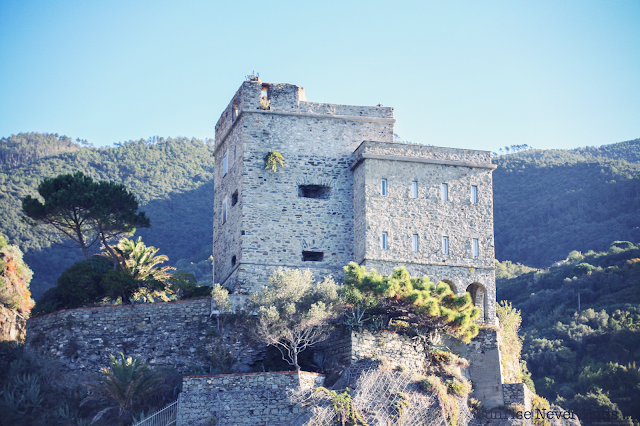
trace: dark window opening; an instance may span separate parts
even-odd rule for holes
[[[303,251],[302,254],[302,260],[305,261],[322,261],[323,259],[324,253],[322,252],[310,251]]]
[[[238,192],[237,190],[232,194],[231,201],[231,205],[234,206],[237,204],[238,200]]]
[[[231,262],[232,266],[235,266],[237,259],[236,255],[233,255],[231,259]]]
[[[329,199],[331,194],[331,187],[324,185],[299,185],[298,190],[298,196],[308,198]]]

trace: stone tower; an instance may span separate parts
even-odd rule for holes
[[[413,276],[428,275],[435,282],[445,279],[457,293],[469,291],[488,323],[495,320],[495,294],[492,191],[492,169],[489,152],[397,143],[393,142],[394,123],[393,108],[325,104],[306,101],[303,88],[293,85],[248,81],[243,83],[217,122],[215,143],[214,254],[214,280],[239,294],[251,292],[263,285],[276,267],[311,268],[317,277],[326,274],[340,275],[342,267],[352,260],[389,275],[396,266],[405,266]],[[275,150],[284,156],[285,166],[276,172],[265,169],[265,157]]]

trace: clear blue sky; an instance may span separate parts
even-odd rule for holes
[[[396,131],[404,140],[435,145],[496,151],[506,145],[527,144],[537,148],[566,148],[606,144],[640,137],[640,1],[636,0],[377,1],[135,1],[62,1],[0,0],[0,136],[33,131],[63,134],[101,146],[127,140],[159,136],[213,137],[215,122],[246,75],[256,70],[266,82],[286,82],[304,86],[309,101],[361,105],[381,104],[396,107]]]

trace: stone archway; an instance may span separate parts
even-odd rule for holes
[[[486,323],[487,321],[486,314],[487,316],[487,291],[485,287],[481,284],[476,282],[471,284],[467,287],[466,292],[470,293],[472,300],[474,306],[481,310],[481,315],[478,321],[482,323]]]
[[[452,281],[447,279],[444,279],[440,281],[447,283],[450,287],[453,292],[453,293],[457,295],[458,293],[457,289],[455,285]]]

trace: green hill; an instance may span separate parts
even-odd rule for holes
[[[616,404],[625,416],[640,419],[640,361],[640,246],[625,242],[616,242],[605,252],[587,252],[584,256],[575,250],[559,265],[543,270],[532,271],[513,278],[498,278],[496,299],[509,301],[522,312],[523,358],[526,362],[539,394],[566,408],[577,410],[603,410]]]
[[[168,255],[171,264],[196,275],[201,283],[211,283],[211,270],[213,179],[212,145],[210,141],[183,138],[167,139],[156,137],[144,140],[121,143],[112,148],[83,147],[62,136],[47,134],[27,133],[0,139],[0,202],[3,207],[0,211],[0,230],[25,252],[25,260],[35,272],[31,287],[35,300],[54,283],[62,271],[81,258],[81,251],[54,246],[45,236],[21,221],[21,201],[27,194],[36,195],[35,189],[43,178],[80,170],[96,180],[109,180],[125,184],[137,197],[143,209],[151,219],[151,228],[138,231],[147,245],[152,245],[161,249],[160,253]]]
[[[640,243],[640,147],[640,138],[632,141],[609,145],[571,150],[530,150],[494,158],[494,163],[499,166],[494,173],[494,209],[496,258],[541,267],[562,259],[570,250],[606,250],[610,242],[616,240],[627,240]]]

